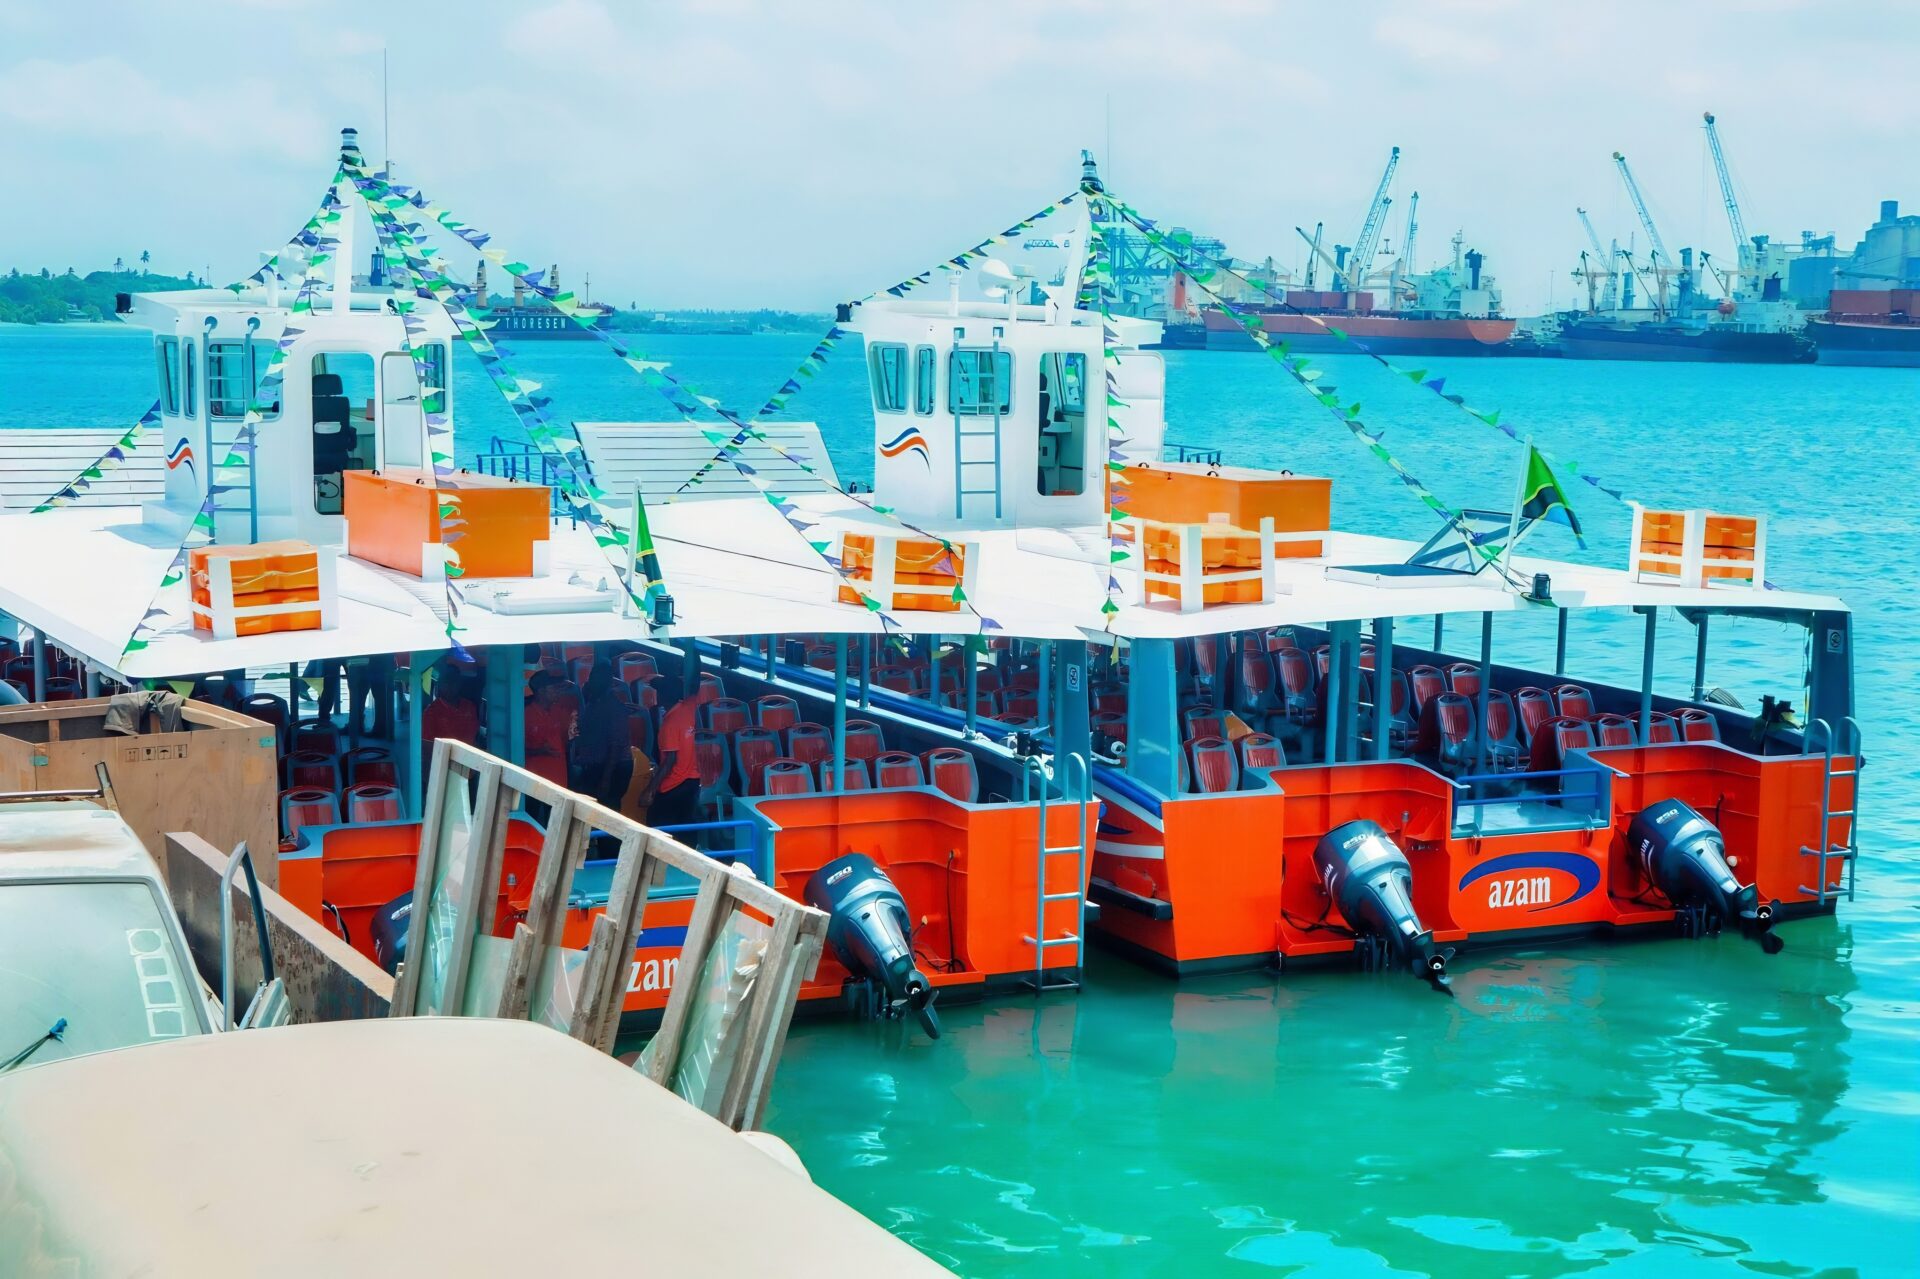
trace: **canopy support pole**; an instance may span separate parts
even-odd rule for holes
[[[33,644],[33,658],[32,667],[34,686],[32,700],[42,702],[47,700],[48,667],[47,648],[47,639],[46,634],[36,628]]]
[[[929,637],[929,700],[935,707],[943,705],[941,679],[942,669],[940,636],[936,633]]]
[[[1649,736],[1653,697],[1653,679],[1656,645],[1657,606],[1644,606],[1646,622],[1643,650],[1642,681],[1639,722],[1640,728],[1639,736],[1642,743],[1646,742]]]
[[[1038,722],[1035,726],[1036,733],[1045,731],[1051,724],[1050,705],[1050,669],[1053,659],[1053,646],[1051,641],[1041,641],[1036,649],[1036,664],[1038,669],[1037,712]]]
[[[1393,685],[1395,680],[1393,618],[1376,618],[1374,622],[1375,653],[1374,690],[1374,759],[1385,760],[1389,757]]]
[[[408,728],[405,756],[406,762],[407,796],[409,812],[418,818],[423,812],[427,762],[421,730],[426,701],[424,684],[428,673],[439,656],[438,651],[416,651],[410,654],[407,675]]]
[[[1696,634],[1696,646],[1692,698],[1696,703],[1704,699],[1708,643],[1708,627],[1709,615],[1701,611],[1695,616]]]
[[[964,691],[965,704],[964,711],[966,732],[970,736],[977,731],[978,669],[978,656],[969,646],[963,649],[965,662]]]
[[[1436,656],[1442,653],[1444,641],[1444,614],[1436,614],[1434,621],[1434,632],[1433,649]]]
[[[1492,663],[1493,612],[1482,612],[1480,655],[1480,686],[1478,691],[1476,720],[1478,743],[1475,768],[1476,773],[1485,773],[1488,746],[1487,727],[1487,715],[1493,678]]]
[[[847,712],[848,670],[848,637],[843,634],[835,636],[835,700],[833,730],[833,791],[845,792],[845,747]]]
[[[871,636],[861,635],[859,680],[860,694],[860,706],[863,711],[870,707],[871,673],[873,649]]]
[[[1565,676],[1569,618],[1567,610],[1562,608],[1557,610],[1556,654],[1554,672],[1557,678]]]

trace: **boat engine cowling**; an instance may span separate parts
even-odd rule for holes
[[[1691,807],[1678,799],[1665,799],[1648,806],[1634,817],[1628,831],[1629,850],[1639,861],[1646,878],[1681,912],[1684,927],[1697,935],[1711,935],[1730,923],[1738,926],[1769,954],[1780,952],[1784,944],[1770,931],[1778,903],[1761,903],[1756,885],[1740,885],[1726,857],[1722,831]]]
[[[1328,895],[1357,935],[1390,954],[1393,959],[1443,993],[1452,993],[1446,967],[1453,949],[1435,947],[1431,932],[1422,925],[1411,899],[1412,871],[1405,855],[1377,823],[1358,819],[1335,828],[1320,839],[1312,853],[1316,870]]]
[[[869,856],[850,852],[822,866],[810,876],[802,892],[807,903],[829,915],[827,940],[839,962],[856,978],[868,982],[885,997],[875,1012],[888,1019],[914,1014],[930,1037],[940,1037],[940,1025],[932,1007],[935,991],[915,964],[911,941],[911,920],[904,900],[890,878]]]

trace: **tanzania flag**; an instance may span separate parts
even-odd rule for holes
[[[1584,548],[1583,530],[1565,491],[1554,476],[1546,460],[1536,447],[1530,446],[1521,492],[1520,516],[1529,520],[1547,519],[1567,525]]]

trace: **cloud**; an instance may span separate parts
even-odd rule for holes
[[[310,136],[321,126],[318,115],[283,101],[284,85],[263,77],[176,77],[162,83],[120,57],[100,56],[70,62],[33,58],[0,69],[0,119],[34,132],[37,140],[66,139],[90,142],[154,144],[213,157],[239,157],[261,153],[284,153],[288,139]]]

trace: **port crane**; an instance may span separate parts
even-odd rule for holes
[[[1418,229],[1417,214],[1419,194],[1416,190],[1410,196],[1401,256],[1404,263],[1404,274],[1410,274],[1417,270],[1414,257]]]
[[[1364,288],[1384,225],[1386,214],[1391,202],[1388,193],[1400,156],[1400,148],[1396,146],[1391,149],[1388,161],[1370,205],[1360,233],[1347,260],[1349,270],[1336,280],[1336,288],[1343,292]]]
[[[1314,286],[1314,263],[1325,263],[1337,285],[1344,283],[1342,265],[1322,247],[1322,224],[1317,224],[1315,233],[1309,236],[1302,227],[1296,226],[1296,232],[1308,245],[1311,251],[1308,262],[1307,275],[1307,288],[1311,290]]]
[[[1667,280],[1672,271],[1672,260],[1656,227],[1649,209],[1641,193],[1623,154],[1617,151],[1612,156],[1649,242],[1649,266],[1657,286],[1655,297],[1656,313],[1663,319],[1667,313]]]
[[[1305,288],[1313,292],[1316,288],[1316,269],[1319,261],[1325,256],[1321,247],[1324,223],[1316,223],[1316,228],[1313,235],[1308,241],[1311,252],[1306,263]],[[1305,233],[1301,228],[1295,227],[1304,237]]]
[[[1591,260],[1583,251],[1582,256],[1583,267],[1581,274],[1586,278],[1589,294],[1589,312],[1596,310],[1595,279],[1596,273],[1606,280],[1608,310],[1616,308],[1616,271],[1614,265],[1615,253],[1609,253],[1603,246],[1584,207],[1576,210],[1592,250]],[[1596,270],[1595,262],[1605,264]]]
[[[1733,182],[1716,126],[1716,118],[1709,110],[1703,114],[1706,137],[1716,171],[1736,251],[1734,286],[1738,290],[1740,277],[1757,267],[1755,245],[1749,238],[1739,206]]]

